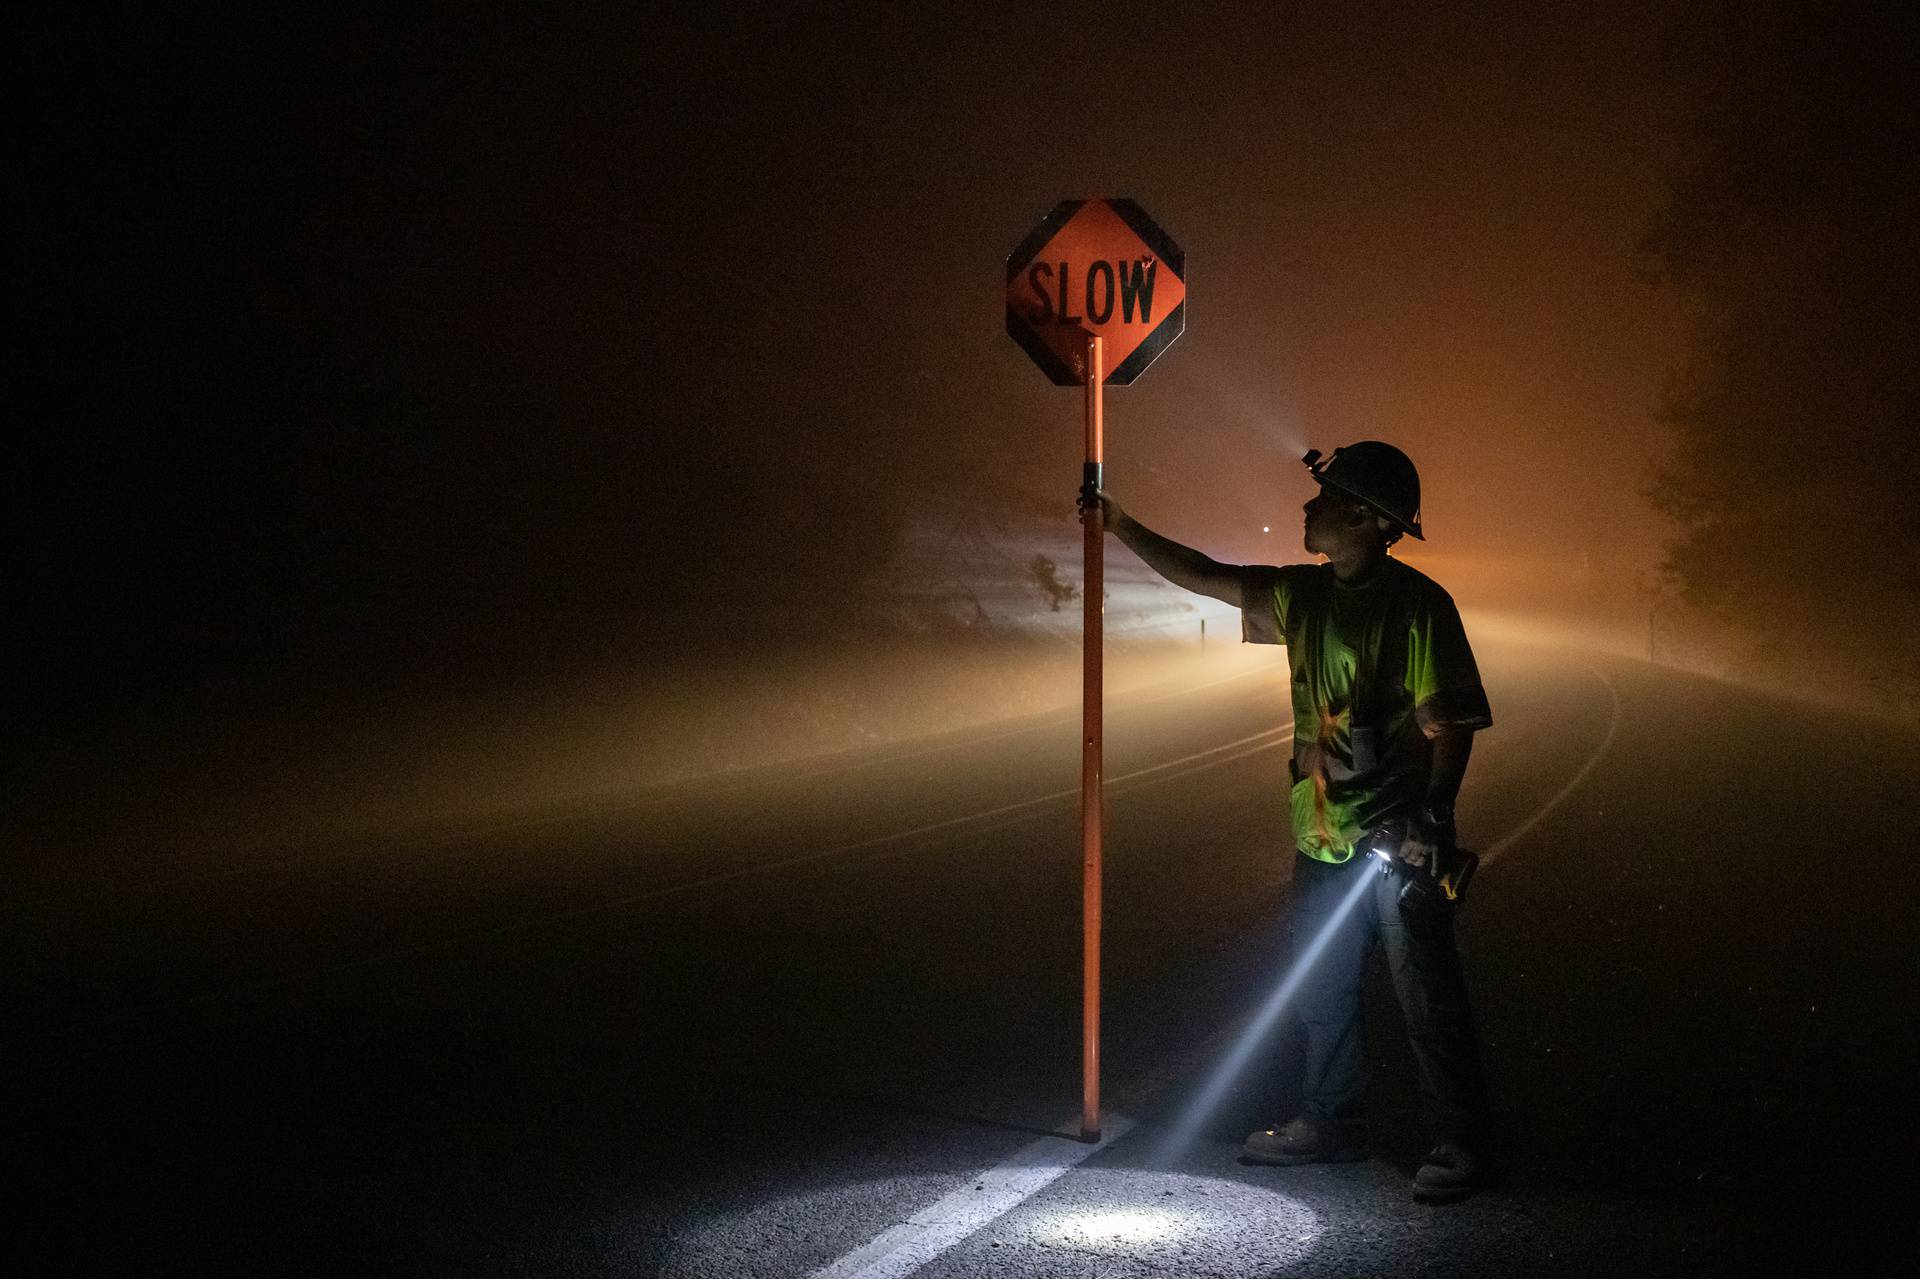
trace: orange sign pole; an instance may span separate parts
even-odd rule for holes
[[[1102,915],[1102,836],[1103,780],[1102,776],[1104,511],[1099,501],[1092,501],[1084,514],[1083,711],[1083,751],[1080,813],[1083,859],[1083,1094],[1081,1140],[1099,1141],[1100,942]],[[1082,483],[1097,492],[1102,486],[1103,432],[1104,338],[1092,334],[1086,341],[1086,456]]]
[[[1005,329],[1054,385],[1085,387],[1086,449],[1083,490],[1089,498],[1102,488],[1104,387],[1129,385],[1185,331],[1185,252],[1133,199],[1063,199],[1036,225],[1006,259]],[[1097,501],[1089,501],[1082,516],[1085,536],[1083,735],[1081,822],[1083,862],[1083,1083],[1082,1138],[1092,1143],[1100,1138],[1099,1088],[1103,790],[1102,733],[1102,684],[1104,512]]]

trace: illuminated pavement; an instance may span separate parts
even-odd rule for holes
[[[1047,1137],[1077,1106],[1077,874],[1072,716],[1059,716],[521,822],[154,874],[105,898],[41,898],[11,918],[5,1068],[19,1121],[8,1197],[30,1216],[9,1272],[767,1276],[862,1273],[875,1245],[966,1220],[910,1274],[973,1275],[1755,1274],[1799,1258],[1867,1274],[1914,1244],[1905,1208],[1915,1130],[1909,831],[1920,739],[1614,659],[1544,656],[1487,637],[1481,647],[1499,725],[1479,743],[1462,806],[1465,837],[1491,853],[1462,926],[1493,1073],[1510,1131],[1510,1178],[1500,1190],[1447,1210],[1413,1205],[1405,1181],[1423,1146],[1411,1109],[1411,1067],[1381,982],[1374,987],[1375,1159],[1343,1167],[1245,1168],[1233,1160],[1240,1135],[1286,1112],[1290,1039],[1283,1028],[1183,1151],[1164,1147],[1184,1104],[1276,981],[1289,865],[1276,846],[1286,745],[1277,653],[1223,652],[1200,678],[1121,701],[1111,712],[1106,1050],[1109,1104],[1135,1126],[1097,1151]],[[1009,1160],[1052,1144],[1077,1162],[1004,1202]]]

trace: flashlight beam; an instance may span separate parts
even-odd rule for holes
[[[1170,1132],[1161,1149],[1161,1159],[1167,1162],[1190,1146],[1212,1112],[1243,1071],[1251,1057],[1337,931],[1365,894],[1373,888],[1377,876],[1370,865],[1355,875],[1354,884],[1301,954],[1287,974],[1251,1019],[1229,1052],[1215,1067]]]

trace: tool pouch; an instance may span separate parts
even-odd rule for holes
[[[1434,879],[1447,900],[1455,903],[1461,900],[1479,864],[1479,857],[1475,851],[1448,844],[1437,851]]]
[[[1403,915],[1417,916],[1438,911],[1461,902],[1479,863],[1478,855],[1471,850],[1452,845],[1444,845],[1436,850],[1431,870],[1402,867],[1403,881],[1399,896],[1399,902]]]

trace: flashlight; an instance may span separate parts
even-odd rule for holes
[[[1479,863],[1478,853],[1451,843],[1441,843],[1431,855],[1431,864],[1423,870],[1408,869],[1398,899],[1404,911],[1420,912],[1440,903],[1460,901]],[[1390,876],[1403,868],[1395,857],[1404,835],[1390,823],[1372,832],[1367,847],[1368,854],[1379,861],[1382,876]]]
[[[1370,833],[1367,845],[1368,854],[1378,860],[1382,875],[1389,875],[1393,873],[1396,864],[1394,855],[1398,850],[1400,835],[1392,825],[1383,825]]]

